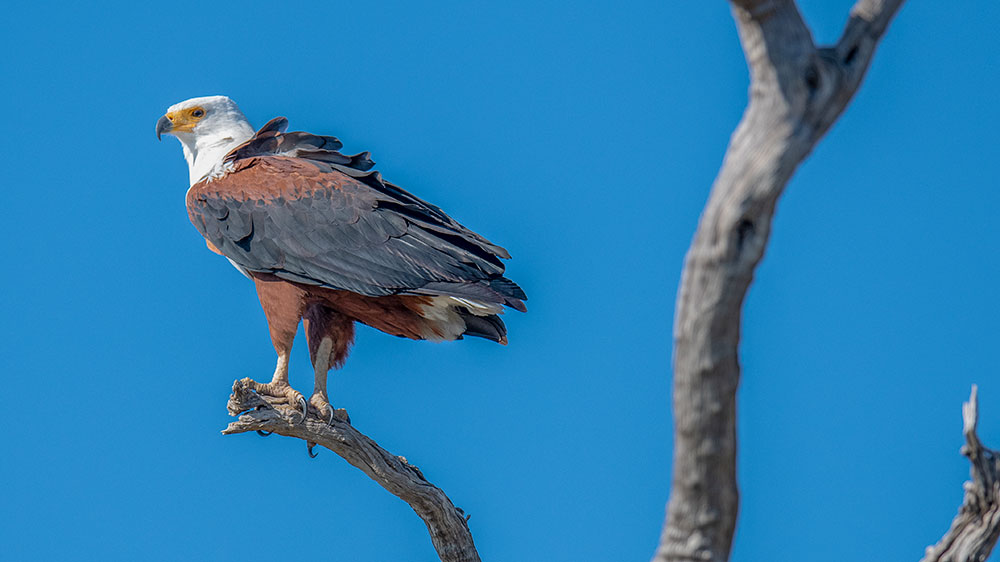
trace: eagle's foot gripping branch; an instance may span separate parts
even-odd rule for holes
[[[255,430],[264,435],[268,435],[273,431],[283,434],[295,427],[303,428],[306,422],[303,412],[311,412],[313,420],[320,420],[323,425],[332,428],[340,424],[350,424],[350,419],[345,409],[334,409],[328,405],[326,412],[312,398],[308,404],[303,398],[300,402],[292,400],[285,394],[275,396],[267,392],[260,392],[258,388],[267,386],[248,379],[242,379],[234,382],[227,406],[230,415],[239,417],[238,421],[232,423],[224,433],[237,433],[245,431]]]
[[[302,394],[295,390],[285,382],[259,383],[249,378],[245,378],[238,382],[249,388],[271,405],[278,404],[297,405],[301,414],[300,422],[306,419],[308,410],[308,406],[306,401]]]
[[[309,400],[309,405],[316,410],[318,416],[327,421],[328,425],[333,425],[334,419],[346,423],[350,424],[350,418],[346,410],[342,408],[338,409],[334,409],[327,399],[318,392],[312,395]]]

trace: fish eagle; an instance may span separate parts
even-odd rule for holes
[[[223,256],[254,282],[278,357],[273,379],[267,384],[245,379],[256,392],[300,405],[305,420],[310,406],[325,420],[343,415],[331,407],[326,388],[328,370],[342,366],[353,342],[355,321],[393,335],[418,340],[444,341],[473,336],[507,344],[506,327],[500,318],[505,306],[525,312],[523,289],[504,275],[503,259],[511,258],[506,250],[456,222],[436,206],[422,200],[380,177],[367,151],[351,156],[337,152],[343,145],[336,137],[286,131],[287,119],[276,117],[256,132],[234,102],[223,95],[191,99],[171,106],[155,125],[157,138],[166,133],[180,140],[189,169],[190,186],[185,200],[190,220],[206,240],[209,249]],[[288,384],[288,362],[300,319],[304,326],[315,377],[314,392],[308,401]]]

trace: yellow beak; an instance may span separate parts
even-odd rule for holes
[[[157,121],[156,130],[158,140],[162,134],[171,134],[191,132],[200,119],[201,115],[193,116],[190,110],[175,112],[168,112]]]

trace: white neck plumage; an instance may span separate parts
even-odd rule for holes
[[[237,121],[230,123],[226,127],[208,134],[190,135],[178,135],[183,147],[183,153],[189,167],[189,181],[192,186],[206,178],[216,176],[223,172],[222,160],[232,149],[245,142],[255,134],[247,121],[241,122]]]

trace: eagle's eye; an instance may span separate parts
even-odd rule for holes
[[[204,116],[205,113],[203,109],[197,108],[199,109],[195,109],[192,113],[192,116],[196,118],[200,118]]]

